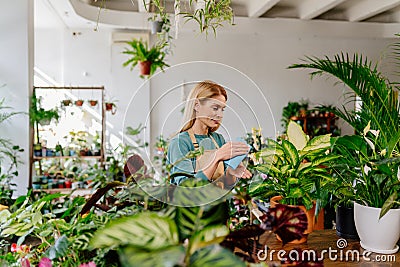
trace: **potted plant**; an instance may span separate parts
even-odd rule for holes
[[[66,99],[62,100],[62,102],[63,106],[70,106],[72,103],[71,99]]]
[[[140,40],[134,39],[126,43],[130,46],[130,49],[126,48],[126,50],[122,52],[131,56],[128,60],[123,63],[124,67],[131,65],[131,71],[135,66],[139,64],[141,76],[150,76],[159,68],[162,70],[169,65],[164,62],[165,54],[163,50],[167,43],[157,44],[149,48],[147,42]]]
[[[286,129],[288,124],[292,117],[297,117],[301,115],[305,115],[305,113],[308,108],[308,101],[304,100],[299,101],[301,102],[289,101],[288,104],[283,108],[282,113],[282,120],[281,118],[282,126],[285,130]]]
[[[41,99],[36,98],[36,95],[34,94],[31,99],[31,106],[29,112],[30,121],[32,124],[37,123],[42,125],[49,125],[52,120],[58,121],[60,117],[59,111],[57,107],[56,107],[52,109],[45,110],[45,109],[41,107]]]
[[[282,204],[304,206],[308,220],[308,226],[306,234],[310,233],[313,229],[315,220],[314,215],[318,213],[320,208],[326,204],[326,185],[330,185],[331,178],[329,164],[338,156],[327,153],[330,147],[330,134],[320,135],[311,139],[304,133],[302,129],[297,123],[290,121],[287,130],[287,140],[284,139],[279,142],[271,139],[267,139],[267,146],[256,153],[256,158],[261,158],[262,162],[255,166],[255,169],[264,174],[262,178],[252,184],[249,189],[249,194],[254,197],[268,198],[272,196],[271,205],[274,205],[273,201],[277,200]],[[306,237],[296,241],[301,243],[306,241]]]
[[[117,110],[117,106],[115,102],[107,101],[106,101],[104,105],[105,105],[105,110],[111,112],[112,115],[116,115],[115,114]]]
[[[355,223],[360,239],[361,246],[369,250],[380,253],[393,253],[398,250],[397,242],[400,235],[400,214],[399,206],[400,202],[398,173],[399,169],[400,133],[400,104],[392,83],[378,71],[377,67],[366,59],[356,54],[352,57],[343,54],[335,56],[333,60],[326,58],[322,59],[316,58],[308,58],[308,62],[293,65],[289,68],[306,68],[313,69],[312,75],[321,74],[329,74],[337,78],[351,89],[361,100],[362,104],[360,108],[355,110],[348,110],[344,107],[340,109],[333,109],[333,113],[347,122],[355,129],[356,135],[347,137],[354,145],[341,148],[348,153],[342,154],[344,162],[349,168],[348,175],[353,178],[352,184],[348,184],[345,188],[355,201]],[[390,224],[393,216],[394,216],[394,224]],[[366,213],[373,217],[367,218]]]
[[[98,100],[88,100],[88,101],[91,107],[92,106],[93,107],[97,105],[98,104]]]
[[[75,101],[75,105],[78,106],[82,106],[84,102],[84,100],[80,99],[79,99]]]
[[[154,0],[146,6],[146,10],[154,13],[155,14],[148,19],[150,23],[151,34],[165,33],[167,34],[169,33],[171,24],[168,13],[165,10],[165,3],[160,0]]]
[[[355,225],[363,248],[379,253],[395,253],[398,249],[396,243],[400,236],[400,204],[398,192],[400,188],[400,182],[398,178],[398,174],[400,163],[400,156],[394,156],[389,145],[387,151],[377,149],[376,142],[380,133],[370,129],[370,125],[368,124],[362,135],[356,135],[341,137],[346,138],[346,142],[335,142],[334,147],[336,150],[339,146],[341,153],[341,163],[337,167],[341,169],[341,174],[347,176],[337,191],[346,192],[346,199],[355,199],[354,214]],[[370,230],[371,226],[374,230],[372,234]]]

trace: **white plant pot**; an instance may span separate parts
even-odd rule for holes
[[[153,34],[160,33],[162,29],[163,23],[162,21],[151,21],[150,26],[151,24],[151,34]]]
[[[381,209],[361,205],[357,203],[354,203],[354,216],[355,224],[360,240],[361,247],[372,252],[384,254],[393,254],[398,251],[399,247],[396,243],[399,239],[400,235],[400,209],[392,209],[388,212],[379,220],[379,216]]]

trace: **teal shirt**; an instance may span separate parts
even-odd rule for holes
[[[167,160],[167,164],[174,164],[171,169],[171,174],[178,172],[182,172],[194,175],[197,178],[208,180],[208,177],[201,171],[195,173],[196,162],[195,158],[183,160],[176,164],[173,163],[183,158],[190,151],[194,151],[195,149],[188,133],[189,132],[182,132],[177,135],[170,141],[168,149]],[[196,140],[200,147],[204,147],[204,150],[216,149],[215,145],[212,140],[208,135],[195,135]],[[215,140],[220,148],[225,142],[225,138],[220,134],[212,131],[211,135]],[[177,176],[172,179],[170,183],[179,184],[189,177],[183,176]]]

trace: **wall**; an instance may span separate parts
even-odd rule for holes
[[[0,85],[4,85],[0,90],[0,98],[5,98],[5,104],[13,108],[13,111],[22,111],[27,112],[29,107],[29,97],[32,86],[33,68],[33,5],[32,1],[26,0],[15,0],[13,1],[0,1],[0,8],[2,14],[0,17],[0,31],[2,35],[0,42]],[[23,164],[20,164],[18,176],[14,182],[18,184],[16,195],[25,194],[28,184],[29,170],[28,166],[29,160],[29,121],[27,115],[17,115],[13,119],[3,123],[0,129],[0,134],[4,137],[11,139],[12,143],[21,146],[25,151],[21,158]],[[6,168],[8,166],[1,166]]]

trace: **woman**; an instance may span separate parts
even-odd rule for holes
[[[212,182],[216,180],[223,181],[225,186],[232,185],[236,182],[236,177],[243,178],[250,178],[251,174],[242,163],[234,170],[230,167],[226,168],[223,161],[248,153],[249,149],[248,145],[243,142],[226,142],[221,134],[215,132],[221,124],[224,110],[226,106],[227,96],[226,90],[222,86],[210,81],[204,81],[199,83],[193,88],[188,97],[185,107],[183,126],[178,133],[170,142],[167,157],[168,163],[172,164],[171,174],[178,172],[182,172],[190,174],[202,179]],[[193,151],[199,148],[203,146],[204,152],[200,157],[189,159],[185,157],[189,151]],[[179,184],[188,177],[186,176],[175,176],[171,182],[175,184]]]

